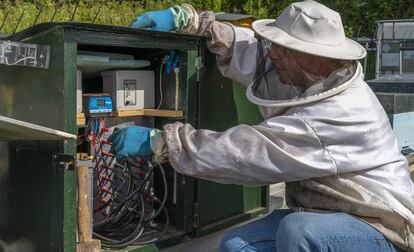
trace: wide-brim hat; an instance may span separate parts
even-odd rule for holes
[[[281,46],[297,51],[309,54],[328,58],[348,60],[357,60],[366,57],[366,50],[358,43],[346,37],[344,31],[340,15],[336,12],[323,5],[311,0],[304,1],[290,4],[280,15],[276,20],[272,19],[264,19],[253,22],[252,27],[255,32],[264,39]]]

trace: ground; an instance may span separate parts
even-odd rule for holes
[[[161,251],[166,252],[191,252],[195,251],[202,252],[213,252],[218,251],[218,247],[221,239],[225,233],[234,228],[243,224],[240,224],[229,228],[204,237],[192,240]],[[287,208],[285,204],[284,195],[285,183],[280,183],[270,186],[269,205],[269,210],[271,211],[277,209]]]

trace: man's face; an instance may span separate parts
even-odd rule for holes
[[[290,50],[274,44],[273,43],[269,52],[269,57],[273,62],[276,68],[276,70],[279,75],[280,81],[285,84],[294,85],[298,85],[303,77],[303,71],[300,65],[298,65],[296,60],[294,57],[294,52]]]
[[[294,51],[275,44],[269,44],[269,58],[271,59],[275,66],[281,82],[289,85],[293,85],[299,88],[303,91],[313,84],[315,83],[315,78],[310,78],[310,76],[318,78],[323,78],[327,76],[338,62],[334,60]]]

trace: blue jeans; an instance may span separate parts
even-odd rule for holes
[[[288,210],[276,210],[270,214],[258,220],[240,227],[227,234],[223,239],[220,245],[220,251],[242,252],[261,251],[269,252],[273,251],[282,252],[312,252],[316,251],[367,252],[398,252],[402,251],[395,246],[390,242],[379,232],[369,225],[345,213],[327,213],[295,212]]]

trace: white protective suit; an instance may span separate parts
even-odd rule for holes
[[[409,176],[407,160],[401,155],[387,116],[375,95],[364,81],[361,64],[354,62],[333,73],[321,83],[315,85],[302,94],[298,94],[296,90],[290,86],[281,84],[276,77],[269,93],[263,92],[255,96],[248,90],[248,98],[259,106],[265,119],[262,123],[256,126],[239,125],[222,132],[216,132],[209,130],[195,130],[191,125],[179,123],[169,124],[164,127],[170,163],[180,173],[217,182],[250,185],[264,185],[286,181],[286,199],[288,207],[297,211],[325,211],[346,212],[368,223],[377,229],[397,246],[408,251],[414,251],[414,186]],[[247,85],[252,81],[256,67],[252,60],[257,55],[257,39],[230,25],[214,22],[211,28],[209,47],[216,54],[219,67],[223,75]],[[288,101],[279,101],[288,98],[294,98]]]

